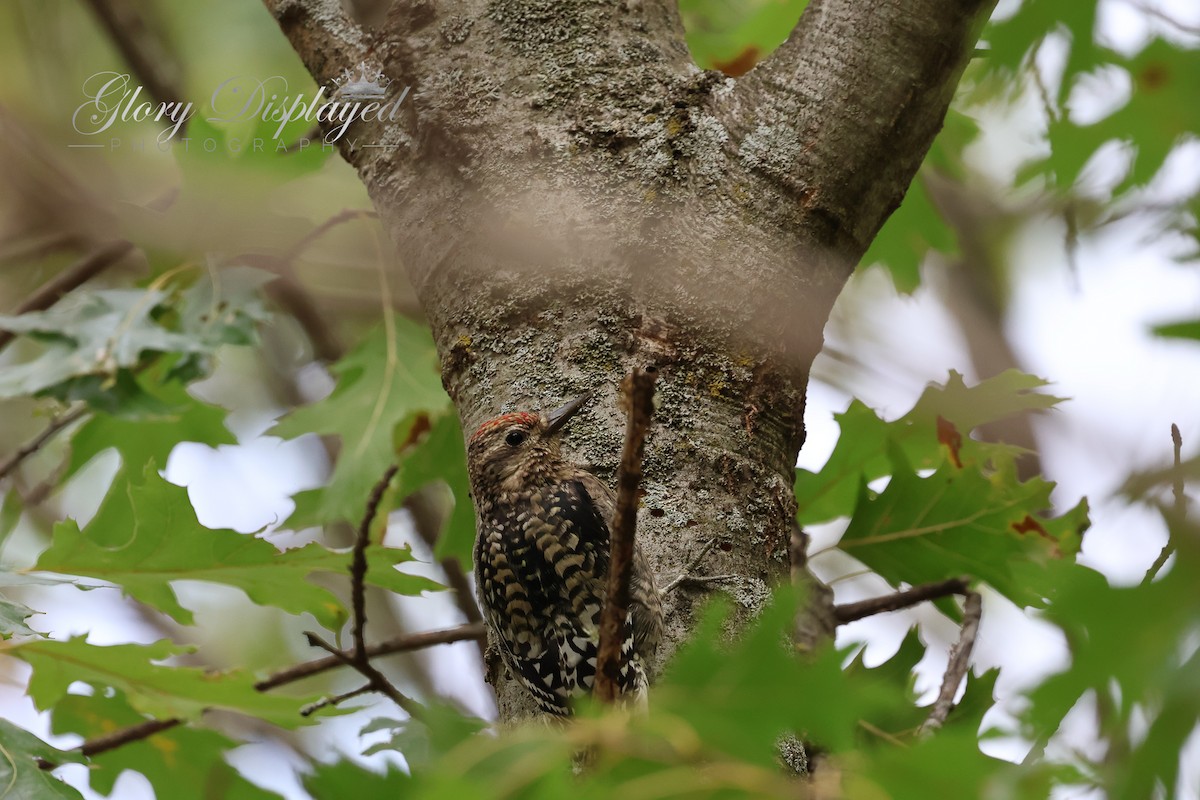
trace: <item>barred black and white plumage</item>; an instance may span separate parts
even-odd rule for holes
[[[544,711],[557,715],[569,715],[571,698],[590,692],[594,681],[600,611],[604,603],[609,557],[609,525],[615,509],[614,495],[598,477],[562,459],[558,439],[563,425],[588,400],[586,395],[545,416],[527,412],[507,414],[481,424],[468,443],[468,463],[478,519],[475,574],[484,614],[506,665]],[[650,663],[661,634],[661,607],[652,574],[640,550],[636,552],[620,692],[640,702],[644,700]]]

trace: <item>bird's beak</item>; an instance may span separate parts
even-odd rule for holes
[[[548,425],[545,434],[554,434],[564,426],[568,420],[578,412],[593,396],[590,391],[552,411],[547,414]]]

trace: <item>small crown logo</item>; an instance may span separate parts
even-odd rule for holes
[[[386,89],[390,82],[384,75],[382,71],[369,69],[364,60],[355,70],[348,69],[344,70],[341,75],[332,79],[338,91],[343,98],[353,100],[375,100],[384,98],[386,94]]]

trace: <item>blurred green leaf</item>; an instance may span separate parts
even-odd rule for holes
[[[204,371],[204,362],[217,347],[226,344],[245,344],[252,340],[255,325],[267,318],[257,291],[270,275],[241,266],[218,271],[186,288],[170,291],[160,286],[143,290],[122,289],[72,292],[48,310],[13,316],[0,314],[0,328],[21,334],[38,343],[41,351],[25,362],[7,366],[0,374],[0,397],[46,394],[65,400],[83,400],[102,410],[134,417],[167,413],[167,407],[141,389],[131,371],[142,366],[145,355],[180,354],[176,370],[187,380]]]
[[[1200,340],[1200,319],[1191,321],[1172,323],[1157,325],[1152,328],[1154,335],[1166,338],[1174,338],[1195,339]]]
[[[862,268],[879,262],[887,268],[898,292],[912,293],[920,285],[920,266],[931,249],[948,256],[957,255],[958,245],[955,233],[932,202],[925,182],[920,173],[911,184],[901,204],[888,218],[859,263]],[[947,114],[942,128],[926,157],[922,172],[933,169],[944,175],[959,179],[964,177],[963,150],[978,136],[979,128],[974,119],[952,109]]]
[[[686,31],[687,43],[697,65],[704,69],[718,69],[735,76],[743,74],[782,44],[796,25],[809,0],[745,0],[738,2],[723,0],[680,0],[679,9]]]
[[[125,694],[131,706],[141,714],[160,719],[176,718],[198,719],[205,710],[218,709],[243,713],[286,728],[296,728],[311,721],[300,716],[299,709],[304,703],[315,701],[316,696],[302,699],[268,695],[255,690],[253,676],[242,672],[216,672],[212,670],[156,664],[192,651],[164,640],[148,645],[127,644],[103,646],[89,645],[82,636],[65,640],[34,640],[0,643],[0,652],[26,660],[33,669],[29,684],[29,695],[40,710],[49,710],[66,698],[68,687],[77,680],[101,689],[110,687]]]
[[[38,612],[17,601],[11,600],[0,594],[0,637],[8,638],[14,635],[40,635],[28,627],[24,622],[28,617]]]
[[[274,606],[295,614],[309,612],[325,627],[336,631],[347,616],[341,603],[330,591],[308,580],[317,572],[348,575],[350,552],[334,552],[315,542],[283,553],[261,538],[228,530],[213,530],[200,526],[185,490],[162,479],[150,465],[141,484],[135,484],[120,474],[95,517],[82,532],[73,519],[56,524],[52,544],[40,557],[34,569],[99,578],[117,584],[125,594],[163,611],[182,624],[192,623],[192,613],[180,605],[171,584],[179,580],[207,581],[238,587],[255,603]],[[369,547],[367,582],[401,594],[413,595],[442,587],[423,577],[398,572],[394,567],[412,559],[410,549]]]
[[[366,749],[364,755],[388,751],[402,752],[410,769],[419,770],[429,767],[436,759],[446,755],[469,738],[488,727],[484,720],[465,716],[445,703],[435,701],[424,706],[421,720],[411,719],[402,721],[382,718],[373,720],[360,731],[361,736],[386,730],[390,735],[390,741],[381,742]]]
[[[1200,51],[1176,46],[1162,39],[1156,39],[1138,54],[1128,59],[1114,55],[1110,62],[1126,69],[1132,77],[1133,89],[1128,102],[1115,112],[1092,124],[1078,125],[1066,115],[1052,122],[1049,129],[1050,158],[1036,168],[1050,170],[1060,186],[1069,186],[1074,183],[1093,154],[1106,142],[1117,141],[1131,144],[1135,151],[1133,167],[1117,190],[1146,184],[1162,166],[1167,156],[1183,136],[1200,132],[1200,104],[1195,102],[1196,87],[1200,85]]]
[[[1076,75],[1092,70],[1099,62],[1099,52],[1095,42],[1097,0],[1072,0],[1068,2],[1053,0],[1023,0],[1017,12],[1011,17],[991,22],[984,31],[983,38],[989,45],[984,64],[987,72],[1001,71],[1009,75],[1016,73],[1032,47],[1041,43],[1048,34],[1062,32],[1069,36],[1070,43],[1063,80],[1060,89],[1060,98],[1064,98]]]
[[[348,761],[341,761],[328,765],[318,765],[314,773],[303,778],[304,787],[315,800],[344,800],[348,798],[369,798],[390,796],[399,797],[411,796],[411,781],[405,774],[390,767],[381,775],[361,766]]]
[[[652,700],[654,711],[674,715],[687,722],[707,746],[741,760],[764,765],[774,763],[777,738],[788,732],[802,733],[836,751],[851,748],[858,720],[866,715],[867,699],[847,692],[839,653],[824,649],[808,663],[802,663],[783,640],[797,606],[782,596],[760,614],[752,626],[731,644],[724,643],[723,626],[728,609],[716,604],[707,611],[694,632],[694,637],[679,649],[655,689]]]
[[[1200,663],[1194,646],[1196,630],[1200,629],[1200,612],[1195,599],[1195,588],[1200,579],[1200,550],[1194,526],[1171,526],[1177,548],[1174,563],[1156,581],[1128,587],[1112,587],[1102,575],[1088,568],[1060,565],[1055,571],[1056,593],[1044,616],[1064,630],[1071,650],[1071,668],[1048,678],[1030,693],[1031,705],[1025,717],[1033,738],[1043,739],[1056,731],[1067,713],[1089,689],[1111,700],[1112,712],[1105,719],[1100,734],[1128,744],[1130,724],[1146,725],[1147,735],[1134,746],[1131,757],[1117,759],[1103,769],[1114,797],[1145,797],[1154,795],[1156,781],[1169,788],[1174,785],[1184,742],[1200,722]]]
[[[224,760],[224,754],[240,744],[215,731],[189,726],[177,726],[144,739],[131,742],[91,757],[87,777],[92,790],[111,796],[119,776],[127,769],[140,773],[159,791],[169,787],[171,800],[207,800],[218,797],[230,800],[257,800],[280,797],[248,782]],[[147,718],[133,710],[121,693],[112,696],[96,693],[90,696],[67,695],[53,708],[51,730],[58,735],[73,733],[90,740],[144,722]]]
[[[65,800],[82,800],[82,796],[74,789],[38,765],[37,759],[44,759],[56,764],[85,762],[84,758],[77,753],[59,750],[5,719],[0,718],[0,800],[50,800],[54,798]]]
[[[919,178],[912,182],[900,206],[888,219],[860,262],[863,266],[880,263],[887,268],[898,291],[911,294],[920,284],[920,266],[929,250],[934,249],[949,255],[957,252],[957,243],[953,232],[930,200],[923,182]]]
[[[419,414],[437,418],[449,409],[449,399],[442,388],[436,352],[428,331],[418,324],[398,316],[394,321],[394,337],[390,342],[385,330],[376,330],[331,369],[339,381],[328,398],[290,413],[269,432],[288,439],[311,433],[338,436],[342,445],[337,464],[327,486],[295,495],[296,509],[286,524],[297,528],[340,520],[357,522],[372,488],[396,458],[395,446],[398,426],[407,425],[399,438],[404,440]]]
[[[1051,786],[1047,770],[1032,770],[987,756],[980,751],[974,729],[962,728],[940,730],[936,735],[915,740],[911,746],[880,748],[871,759],[858,762],[857,769],[847,770],[845,789],[847,797],[886,798],[893,800],[927,800],[931,798],[976,798],[993,797],[1042,798],[1048,796]]]

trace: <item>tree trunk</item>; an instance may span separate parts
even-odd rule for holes
[[[787,44],[738,82],[693,66],[674,0],[399,0],[378,30],[365,31],[344,15],[338,0],[267,0],[268,6],[319,84],[363,62],[409,91],[399,123],[357,124],[341,142],[343,156],[359,170],[429,319],[442,360],[443,380],[468,432],[485,418],[516,408],[548,408],[589,388],[599,397],[571,426],[567,439],[575,455],[611,482],[624,426],[615,398],[617,383],[633,364],[654,363],[660,370],[658,411],[647,449],[639,540],[664,585],[712,538],[719,543],[697,569],[738,577],[727,585],[745,615],[753,615],[788,569],[794,464],[802,441],[805,384],[832,302],[880,226],[899,203],[940,125],[992,0],[813,0]],[[703,593],[684,587],[666,598],[665,659],[691,629]],[[496,683],[502,718],[516,719],[534,708],[502,675]]]

